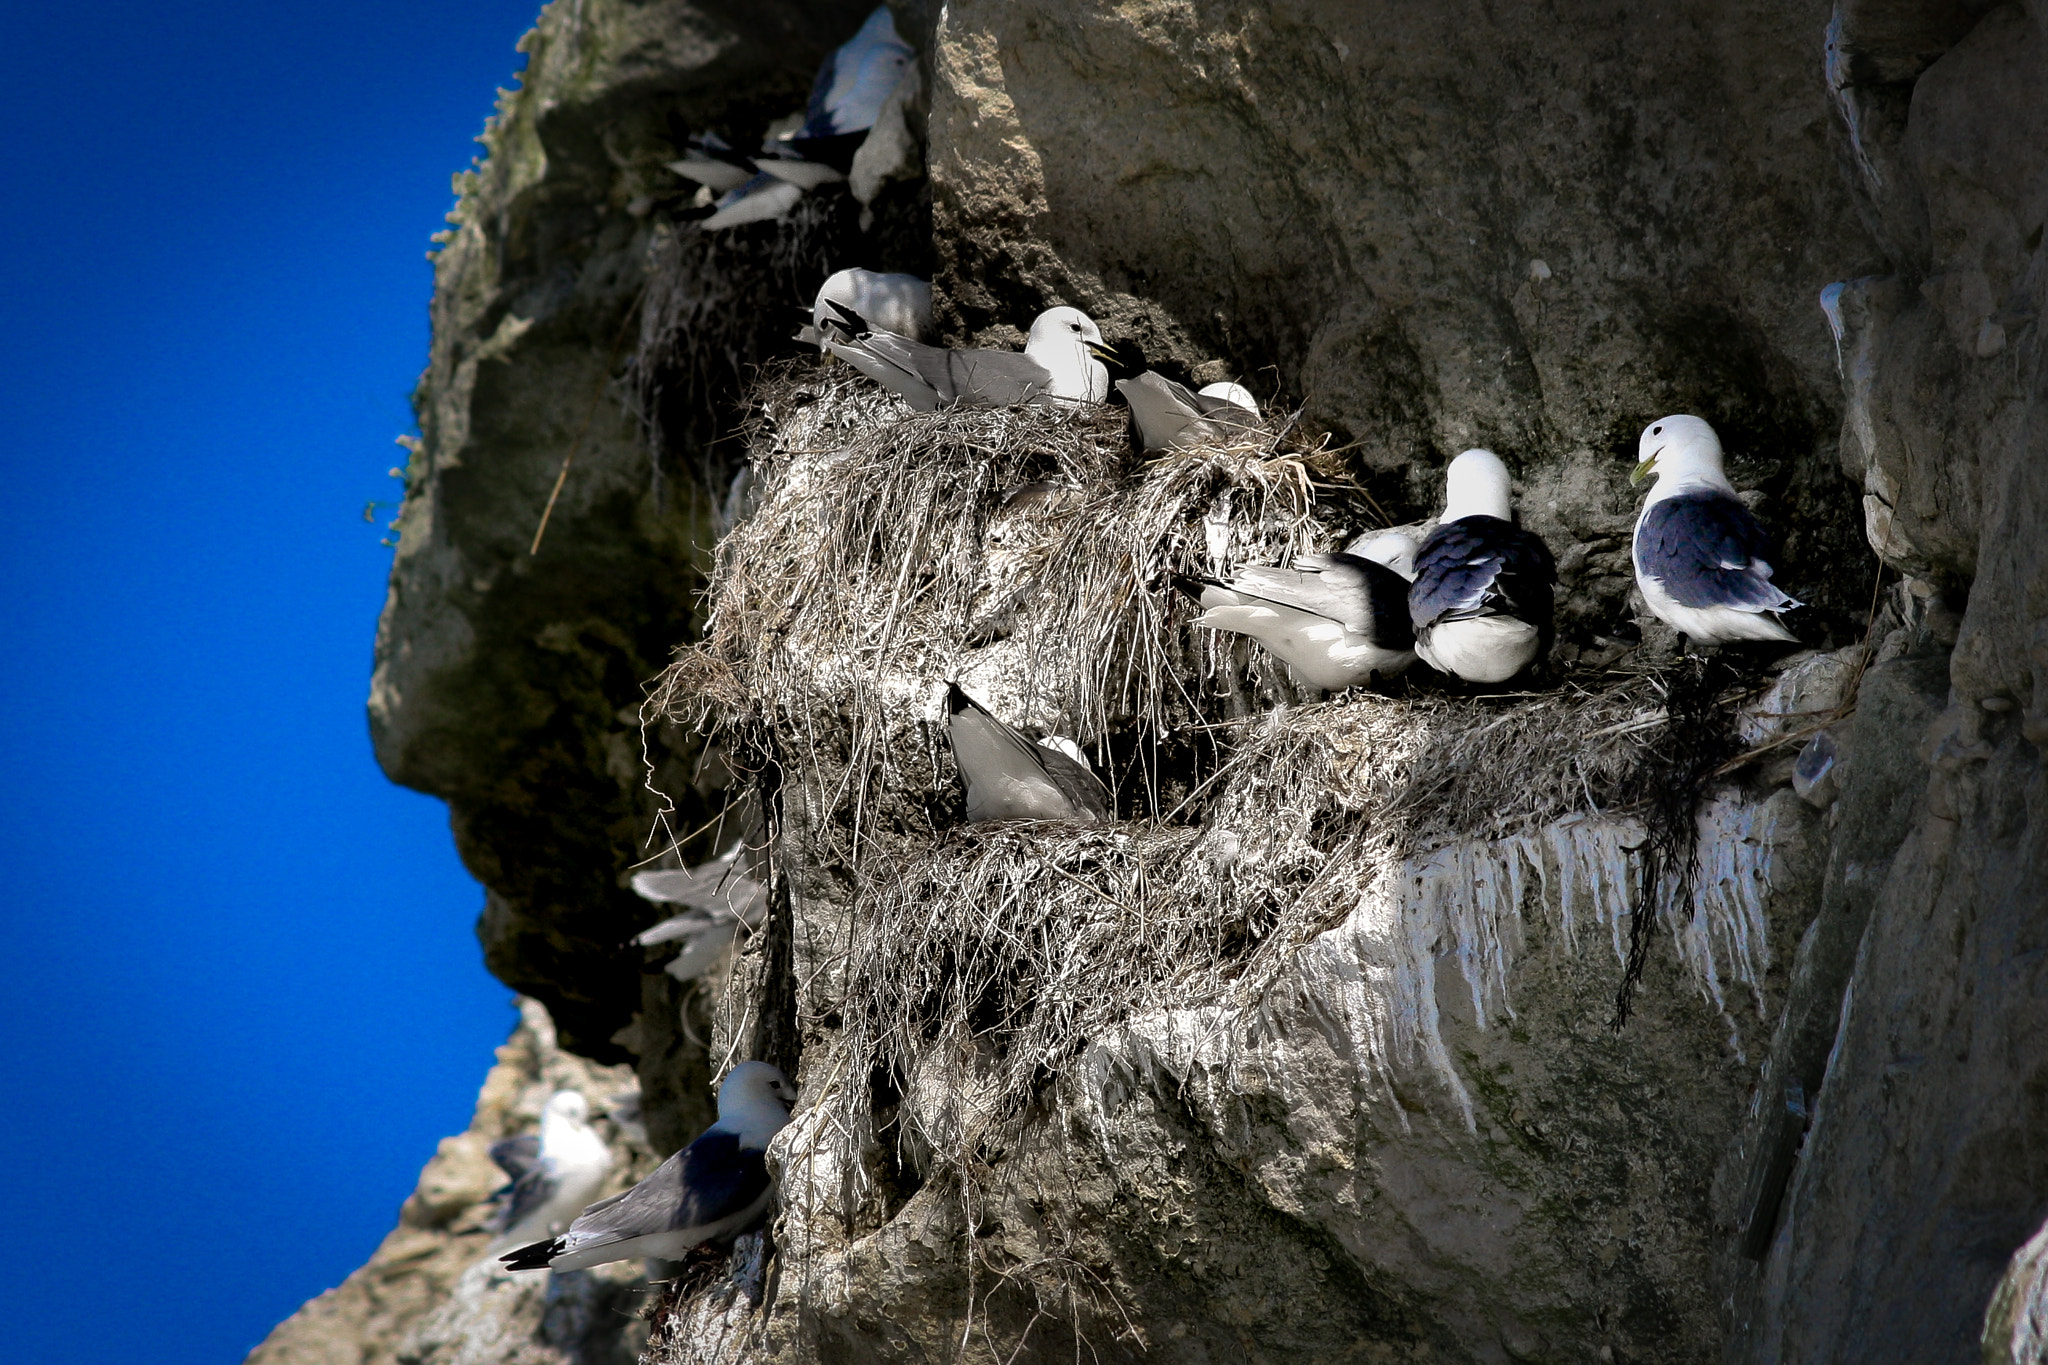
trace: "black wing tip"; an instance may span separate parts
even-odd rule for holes
[[[516,1271],[548,1269],[555,1255],[559,1254],[561,1238],[552,1238],[516,1249],[499,1257],[499,1261],[508,1269]]]
[[[970,696],[955,681],[947,680],[947,706],[949,715],[958,715],[966,711],[979,708]]]
[[[835,299],[826,299],[825,303],[835,316],[831,321],[846,328],[852,335],[858,335],[869,330],[866,320],[851,308]]]

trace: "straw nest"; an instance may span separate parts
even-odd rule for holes
[[[753,507],[719,545],[704,643],[682,652],[650,698],[652,716],[717,725],[774,760],[807,809],[786,825],[784,855],[838,873],[851,903],[831,1000],[806,1002],[814,1032],[835,1014],[846,1075],[874,1080],[837,1088],[848,1142],[875,1131],[874,1098],[894,1093],[913,1164],[965,1176],[1085,1042],[1139,1011],[1206,1002],[1254,1007],[1298,947],[1345,916],[1408,856],[1451,840],[1506,836],[1567,815],[1633,802],[1665,709],[1656,679],[1613,674],[1540,693],[1465,698],[1411,686],[1305,702],[1256,646],[1197,628],[1171,579],[1333,547],[1378,521],[1329,452],[1271,438],[1140,463],[1130,453],[1119,412],[973,411],[912,414],[862,381],[807,366],[769,377],[750,430]],[[940,682],[959,678],[1013,720],[1078,736],[1112,780],[1125,819],[1109,826],[963,825],[936,695]]]

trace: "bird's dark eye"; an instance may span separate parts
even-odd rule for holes
[[[1661,434],[1662,430],[1661,424],[1652,427],[1652,434]]]

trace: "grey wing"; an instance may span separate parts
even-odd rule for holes
[[[1093,771],[1064,752],[1044,745],[1032,745],[1037,759],[1056,788],[1079,809],[1095,819],[1106,822],[1116,817],[1108,788]]]
[[[717,1222],[746,1208],[770,1186],[762,1150],[740,1148],[737,1135],[713,1129],[661,1164],[651,1175],[624,1193],[588,1206],[565,1234],[566,1250],[582,1250],[656,1233],[682,1230]]]
[[[947,402],[915,367],[917,351],[935,350],[920,343],[886,333],[868,333],[847,342],[827,341],[827,349],[871,379],[897,393],[918,410],[930,411]]]
[[[1676,496],[1649,507],[1637,532],[1638,559],[1680,605],[1693,608],[1728,606],[1750,611],[1775,610],[1800,604],[1772,583],[1769,559],[1776,553],[1768,532],[1737,498],[1716,491]]]
[[[536,1164],[540,1158],[541,1146],[538,1134],[526,1134],[501,1140],[491,1145],[488,1152],[493,1161],[513,1179],[517,1180]]]
[[[562,1240],[572,1249],[580,1249],[617,1242],[678,1226],[674,1220],[688,1199],[683,1170],[688,1148],[669,1157],[650,1175],[626,1191],[589,1205],[575,1219]]]
[[[553,1162],[543,1157],[517,1178],[502,1209],[500,1227],[507,1230],[516,1227],[523,1219],[546,1203],[560,1189]]]
[[[944,400],[972,406],[1005,407],[1025,403],[1046,392],[1054,381],[1051,372],[1024,353],[987,349],[937,351],[946,361],[944,381],[934,383]]]
[[[1336,622],[1355,633],[1371,634],[1375,624],[1368,578],[1353,565],[1332,562],[1330,556],[1303,556],[1295,560],[1294,567],[1246,566],[1237,570],[1228,584],[1233,591],[1314,614]]]

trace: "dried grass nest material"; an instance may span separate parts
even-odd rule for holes
[[[911,1093],[930,1080],[931,1055],[979,1055],[985,1108],[993,1122],[1022,1113],[1041,1086],[1087,1043],[1140,1012],[1232,1000],[1247,1008],[1282,975],[1291,952],[1344,919],[1382,877],[1399,876],[1404,860],[1454,839],[1504,836],[1627,799],[1636,759],[1659,723],[1653,685],[1634,679],[1604,690],[1499,699],[1397,699],[1367,695],[1275,712],[1245,727],[1202,795],[1203,824],[1006,825],[963,828],[863,879],[840,1008],[853,1074],[888,1073],[905,1092],[910,1113],[944,1100]],[[966,1161],[974,1134],[963,1132],[940,1160]]]
[[[1630,779],[1663,720],[1654,680],[1612,677],[1536,694],[1483,697],[1358,693],[1244,717],[1243,643],[1192,626],[1168,579],[1330,546],[1363,515],[1332,490],[1329,452],[1252,441],[1136,464],[1117,413],[1073,415],[1034,408],[913,414],[863,381],[812,366],[786,369],[764,385],[751,435],[754,508],[718,546],[704,644],[682,653],[650,700],[655,715],[771,732],[784,766],[807,772],[853,831],[812,854],[840,860],[855,894],[839,1010],[852,1074],[887,1075],[907,1095],[954,1072],[932,1058],[978,1056],[990,1116],[1012,1118],[1084,1043],[1143,1010],[1233,999],[1251,1006],[1297,948],[1347,916],[1378,878],[1398,876],[1403,860],[1453,840],[1510,836],[1563,816],[1637,800]],[[944,776],[915,688],[949,677],[999,635],[1028,710],[1089,741],[1120,727],[1207,735],[1217,759],[1154,824],[998,826],[872,837],[875,786]],[[942,1163],[967,1160],[972,1135],[960,1127],[933,1146]],[[866,1086],[848,1086],[842,1102],[865,1106]],[[850,1113],[839,1131],[867,1131]]]
[[[778,707],[804,709],[819,700],[818,667],[830,662],[837,687],[851,670],[867,677],[945,678],[976,645],[1012,632],[1028,645],[1019,671],[1068,730],[1095,738],[1129,718],[1158,727],[1196,714],[1185,695],[1182,624],[1188,614],[1168,585],[1174,573],[1213,572],[1227,563],[1307,551],[1335,540],[1328,499],[1338,460],[1272,435],[1136,466],[1119,408],[1076,414],[1040,407],[908,413],[895,398],[841,372],[791,366],[763,383],[749,435],[754,454],[753,510],[720,543],[707,597],[710,610],[704,642],[664,677],[653,701],[670,718],[767,719]]]

